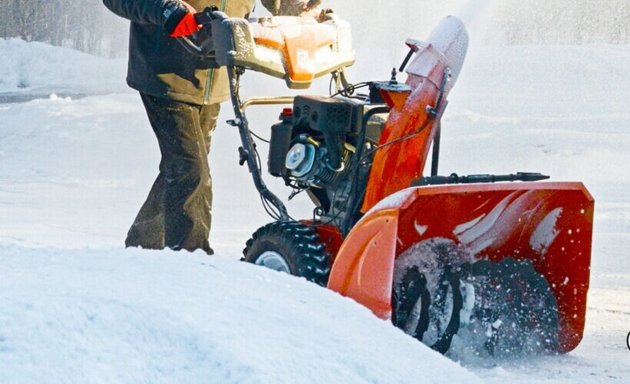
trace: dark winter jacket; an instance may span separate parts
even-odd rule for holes
[[[220,102],[228,98],[227,75],[224,70],[216,70],[209,64],[187,52],[175,39],[171,38],[164,29],[169,9],[178,2],[171,0],[103,0],[104,4],[113,12],[131,21],[129,47],[129,59],[127,81],[129,86],[141,92],[151,95],[199,105]],[[187,2],[198,10],[202,10],[208,6],[216,6],[232,16],[243,17],[252,10],[255,0],[191,0]]]
[[[129,59],[127,81],[129,86],[139,91],[153,96],[166,98],[198,105],[217,103],[229,99],[229,90],[225,68],[219,69],[212,68],[211,64],[189,53],[165,31],[168,19],[176,9],[185,9],[178,0],[103,0],[105,6],[118,15],[131,21],[129,49]],[[246,17],[255,5],[255,0],[187,0],[198,12],[209,6],[216,6],[230,16],[237,17]],[[285,3],[287,7],[296,8],[295,4],[303,3],[307,0],[283,0],[279,3],[272,0],[265,0],[264,5]]]

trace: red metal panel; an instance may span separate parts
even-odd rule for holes
[[[591,196],[581,183],[506,183],[502,184],[477,184],[410,188],[384,200],[382,210],[377,207],[360,221],[344,243],[333,268],[338,275],[332,288],[361,302],[383,318],[389,318],[392,309],[384,305],[390,300],[383,297],[384,292],[391,292],[391,273],[394,259],[415,243],[432,238],[448,238],[479,259],[486,258],[497,261],[505,257],[531,260],[535,269],[547,279],[558,301],[560,320],[560,343],[557,348],[560,353],[575,349],[583,335],[589,278],[594,202]],[[384,246],[379,249],[370,244],[376,233],[382,233],[379,240]],[[360,273],[361,269],[369,271],[379,270],[384,276],[379,276],[372,281],[373,275]]]

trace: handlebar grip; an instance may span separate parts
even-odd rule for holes
[[[206,7],[203,11],[199,12],[194,15],[195,19],[200,26],[201,24],[204,28],[210,26],[213,20],[221,20],[229,18],[225,13],[220,11],[215,5],[211,7]]]

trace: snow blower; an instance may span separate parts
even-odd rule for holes
[[[398,70],[394,69],[389,80],[349,83],[343,70],[354,63],[349,25],[327,10],[316,20],[310,17],[231,18],[213,8],[196,15],[203,32],[184,42],[190,51],[227,68],[235,117],[227,123],[239,129],[242,145],[239,150],[241,164],[247,165],[267,211],[274,221],[258,229],[247,243],[242,260],[302,277],[351,298],[439,352],[446,353],[456,341],[472,347],[478,355],[494,356],[532,351],[569,352],[577,346],[583,335],[589,275],[594,201],[580,182],[542,182],[549,176],[522,172],[506,175],[438,175],[441,127],[440,121],[447,104],[447,98],[461,71],[468,45],[468,35],[462,22],[453,16],[444,19],[425,42],[408,39],[409,52]],[[293,193],[306,192],[315,206],[312,219],[293,220],[282,201],[267,188],[262,178],[261,162],[244,112],[252,105],[286,105],[271,130],[267,172],[283,180]],[[316,77],[330,76],[332,92],[327,96],[256,97],[241,101],[238,82],[247,69],[284,79],[289,89],[306,89]],[[404,84],[396,80],[397,71],[408,73]],[[423,173],[430,157],[429,176]]]

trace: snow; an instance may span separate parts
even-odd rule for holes
[[[543,255],[544,256],[552,242],[553,242],[559,233],[559,231],[555,226],[558,218],[562,212],[562,208],[556,208],[549,213],[540,223],[531,235],[529,243],[533,250]],[[569,230],[568,234],[571,234],[571,230]]]
[[[28,43],[19,39],[0,39],[0,50],[2,54],[0,70],[0,93],[9,93],[16,95],[27,93],[32,94],[45,95],[53,92],[75,94],[120,92],[125,90],[125,78],[119,74],[126,69],[126,60],[106,60],[66,48],[53,47],[46,44],[35,42]]]
[[[403,383],[417,377],[428,383],[438,383],[445,379],[456,382],[480,382],[474,375],[411,339],[354,302],[299,279],[248,264],[208,257],[201,253],[183,255],[172,252],[120,251],[30,249],[3,246],[0,250],[0,297],[3,304],[0,313],[0,382],[5,383],[223,383]]]
[[[626,255],[630,245],[630,130],[630,71],[630,46],[573,46],[471,47],[443,121],[441,174],[542,172],[557,180],[583,180],[596,199],[594,246],[585,338],[576,351],[560,356],[541,356],[499,362],[492,366],[461,366],[429,350],[357,304],[301,280],[238,262],[245,242],[255,229],[268,222],[246,169],[237,166],[238,132],[222,123],[214,135],[211,159],[215,189],[214,225],[211,240],[217,256],[122,249],[125,233],[157,173],[159,152],[138,96],[124,88],[125,64],[41,44],[0,40],[0,92],[47,95],[29,102],[0,104],[0,383],[131,382],[304,383],[336,382],[359,383],[454,382],[624,383],[630,376],[626,336],[630,330],[630,262]],[[382,78],[389,77],[389,55],[372,52],[377,61],[355,64],[353,80],[365,80],[357,74],[379,70]],[[250,119],[256,132],[268,137],[268,128],[277,118],[278,110],[252,109]],[[247,94],[281,88],[281,83],[248,74],[244,86]],[[290,205],[295,216],[310,217],[311,207],[302,198]],[[270,187],[284,197],[289,194],[277,180],[269,180]],[[226,106],[220,122],[232,117]]]

